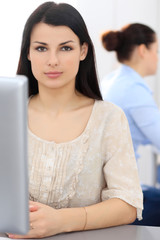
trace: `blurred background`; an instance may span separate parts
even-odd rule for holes
[[[95,48],[97,63],[97,69],[100,82],[104,75],[116,68],[118,64],[114,53],[109,53],[104,50],[101,43],[100,38],[103,31],[111,29],[118,29],[127,24],[137,22],[146,24],[156,31],[159,39],[160,31],[160,0],[100,0],[96,1],[90,0],[68,0],[60,1],[56,0],[55,2],[65,2],[70,4],[77,8],[77,9],[82,15],[87,25],[89,32],[94,44]],[[26,21],[31,12],[39,5],[45,1],[43,0],[12,0],[4,1],[2,0],[0,4],[0,76],[14,76],[16,73],[20,49],[21,40],[23,28]],[[139,149],[141,155],[141,159],[139,159],[138,164],[140,179],[142,183],[150,185],[155,185],[156,173],[156,168],[159,163],[159,155],[156,154],[150,146],[146,146]],[[159,107],[160,105],[160,62],[159,65],[158,70],[156,75],[145,78],[145,80],[153,92],[156,101]]]

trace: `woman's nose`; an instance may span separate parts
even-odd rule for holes
[[[58,54],[54,52],[51,52],[48,57],[47,65],[48,63],[48,65],[53,67],[58,65],[59,63]]]

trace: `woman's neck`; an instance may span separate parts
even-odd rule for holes
[[[128,66],[138,73],[141,77],[145,77],[145,73],[143,67],[143,65],[141,64],[137,61],[138,62],[129,60],[128,61],[126,60],[122,62],[124,63],[123,64],[127,65]]]
[[[56,90],[50,89],[46,90],[39,88],[39,93],[34,97],[33,102],[34,106],[40,111],[53,112],[59,112],[70,111],[79,107],[80,103],[82,99],[87,98],[75,90],[71,91],[68,91],[64,89],[60,90],[61,89]]]
[[[130,67],[138,73],[141,77],[145,77],[146,75],[146,68],[144,58],[141,53],[141,51],[140,53],[141,47],[139,46],[137,46],[133,51],[130,57],[130,59],[122,61],[124,62],[121,62]]]

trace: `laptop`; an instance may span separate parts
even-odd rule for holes
[[[26,76],[17,76],[13,77],[0,77],[0,231],[1,233],[26,234],[29,229],[29,204],[28,181],[28,160],[27,153],[28,155],[27,142],[27,118],[28,86],[28,82]]]

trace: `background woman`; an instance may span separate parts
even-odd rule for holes
[[[139,146],[142,145],[150,144],[157,148],[160,152],[160,112],[153,98],[152,93],[143,78],[156,73],[158,60],[158,40],[155,31],[143,24],[138,23],[134,23],[123,27],[120,31],[107,31],[103,33],[101,38],[104,48],[108,51],[115,51],[119,62],[121,63],[118,69],[106,76],[102,81],[102,86],[101,86],[103,98],[104,100],[112,102],[121,107],[125,113],[128,120],[136,156],[137,160],[139,158],[138,151]],[[153,188],[147,189],[145,185],[144,191],[145,195],[144,204],[145,202],[143,219],[144,220],[136,224],[151,225],[160,225],[160,191]]]

